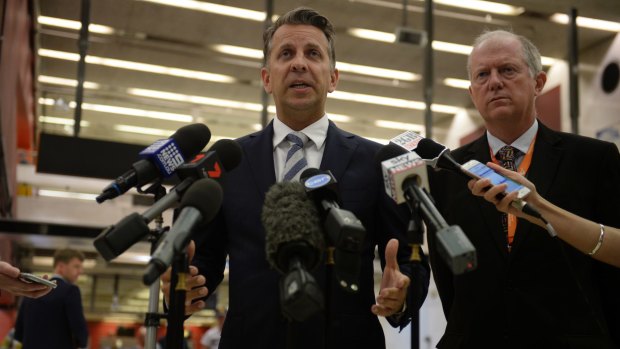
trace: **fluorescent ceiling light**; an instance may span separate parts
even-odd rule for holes
[[[408,130],[414,131],[419,133],[425,131],[425,126],[420,124],[408,123],[398,122],[386,120],[377,120],[374,122],[375,126],[385,128],[391,129]]]
[[[421,110],[425,110],[425,104],[424,102],[387,97],[363,94],[353,93],[341,91],[335,91],[327,96],[335,99],[365,103],[389,106],[394,107]],[[432,111],[450,114],[455,114],[463,109],[463,108],[453,106],[437,104],[433,104],[431,107]]]
[[[432,44],[433,49],[439,51],[460,54],[465,55],[469,55],[472,50],[472,46],[468,45],[464,45],[434,40]]]
[[[161,91],[136,88],[127,88],[127,93],[131,95],[160,99],[199,104],[227,108],[232,108],[258,112],[262,110],[262,105],[258,103],[253,103],[230,100],[200,96],[188,95],[176,93]],[[272,110],[276,110],[274,106]]]
[[[620,22],[615,22],[596,19],[578,16],[576,22],[579,27],[615,32],[620,32]],[[568,15],[559,13],[555,13],[550,17],[551,21],[562,24],[569,24],[569,19]]]
[[[395,34],[392,33],[376,31],[367,29],[359,28],[350,28],[346,31],[352,36],[364,39],[385,42],[390,43],[394,43],[395,39]]]
[[[82,109],[91,111],[114,114],[149,118],[180,122],[184,123],[193,122],[193,116],[186,114],[181,114],[139,109],[109,105],[86,103],[82,103]],[[49,98],[40,98],[38,103],[51,106],[55,104],[56,100]],[[70,108],[75,108],[75,100],[68,103]]]
[[[470,85],[470,81],[468,80],[459,79],[453,78],[447,78],[443,79],[443,84],[447,86],[456,88],[465,89],[469,89]]]
[[[353,118],[347,115],[338,114],[328,113],[328,118],[333,121],[338,122],[351,122]]]
[[[32,260],[33,265],[38,266],[54,267],[53,266],[53,257],[39,256],[34,256],[33,255]],[[94,268],[96,264],[96,260],[87,258],[88,259],[85,259],[83,263],[83,267],[86,269]]]
[[[190,0],[176,0],[172,1],[168,0],[140,0],[145,2],[156,3],[162,5],[173,6],[193,10],[216,14],[234,17],[251,20],[258,21],[260,22],[265,20],[266,16],[265,12],[249,10],[241,8],[210,3],[202,1]]]
[[[388,139],[377,138],[369,137],[365,137],[366,139],[385,145],[386,145],[391,141]],[[420,135],[423,136],[425,135]]]
[[[130,61],[129,61],[93,56],[88,55],[85,59],[86,63],[137,71],[173,76],[200,80],[225,83],[232,83],[236,81],[234,77],[206,72],[150,64]],[[75,61],[79,61],[79,54],[45,49],[39,49],[38,54],[44,57]]]
[[[75,120],[73,119],[64,118],[48,116],[39,116],[38,120],[43,123],[54,124],[62,125],[67,126],[74,126]],[[90,123],[87,121],[81,120],[80,123],[81,127],[89,127]]]
[[[76,199],[94,201],[97,196],[96,194],[89,194],[85,193],[71,192],[55,190],[43,189],[38,189],[38,195],[41,196],[48,197],[63,198]]]
[[[525,11],[523,7],[517,7],[500,3],[486,1],[474,0],[434,0],[434,3],[449,6],[464,8],[481,12],[498,14],[511,16],[515,16],[519,15]]]
[[[43,16],[38,16],[37,20],[39,24],[65,28],[67,29],[80,30],[81,28],[81,22],[77,21],[51,17]],[[111,27],[102,25],[94,24],[89,24],[89,32],[94,33],[110,35],[116,31]]]
[[[164,137],[168,137],[176,131],[172,130],[167,130],[151,128],[141,127],[120,124],[114,126],[114,129],[121,132],[135,133],[142,134],[159,136]]]
[[[38,81],[42,83],[75,87],[77,86],[77,80],[41,75],[38,76]],[[91,89],[99,89],[100,85],[96,83],[90,82],[85,81],[83,84],[84,88]]]
[[[220,44],[215,44],[217,45],[212,45],[213,50],[223,53],[238,56],[256,59],[263,59],[263,51],[261,50],[237,46]]]
[[[349,34],[363,39],[372,40],[390,43],[393,43],[395,39],[395,35],[391,33],[375,31],[366,29],[356,28],[349,28],[348,30]],[[471,54],[472,46],[439,41],[433,41],[432,46],[434,50],[465,55]],[[543,65],[548,66],[552,65],[558,60],[554,58],[542,56],[541,59]]]
[[[348,63],[339,61],[335,64],[339,71],[344,72],[390,79],[394,79],[406,81],[417,81],[421,79],[420,75],[409,72],[375,67]],[[212,45],[214,50],[222,53],[256,59],[263,59],[263,54],[261,50],[229,45]]]
[[[389,69],[367,66],[348,63],[342,62],[337,62],[336,66],[340,71],[353,73],[357,74],[364,75],[379,77],[389,79],[394,79],[406,81],[417,81],[421,79],[420,75],[408,72]]]

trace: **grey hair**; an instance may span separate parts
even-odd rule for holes
[[[263,34],[263,49],[264,59],[263,64],[266,68],[268,65],[268,60],[272,47],[272,39],[277,29],[286,24],[295,25],[311,25],[321,30],[324,34],[328,42],[328,51],[331,69],[334,70],[336,62],[335,49],[335,32],[333,26],[329,20],[314,10],[309,8],[300,7],[286,13],[277,19],[275,23],[265,30]]]
[[[521,43],[523,59],[528,66],[531,76],[534,77],[543,70],[542,67],[541,56],[539,51],[535,45],[528,39],[522,35],[518,35],[509,31],[503,30],[495,30],[491,31],[486,31],[476,38],[474,42],[472,51],[484,42],[491,39],[512,38],[516,39]],[[467,70],[468,76],[471,80],[471,54],[469,54],[467,62]]]

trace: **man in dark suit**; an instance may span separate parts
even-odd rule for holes
[[[54,256],[54,274],[51,279],[57,283],[57,287],[47,295],[37,299],[24,299],[19,309],[16,324],[15,339],[23,343],[23,349],[33,349],[54,348],[63,349],[86,348],[88,343],[88,331],[86,321],[83,312],[80,289],[74,284],[82,272],[84,256],[80,251],[69,249],[57,250]]]
[[[439,209],[449,223],[459,225],[477,249],[478,269],[470,273],[455,277],[436,254],[434,236],[429,237],[431,264],[447,321],[447,329],[437,348],[614,348],[613,335],[618,336],[620,325],[618,321],[618,271],[595,260],[549,234],[545,230],[526,220],[517,220],[498,212],[492,204],[470,193],[466,180],[452,174],[437,172],[431,177],[431,190]],[[460,164],[475,159],[483,163],[491,161],[524,174],[548,200],[561,207],[594,221],[613,226],[619,226],[620,155],[614,144],[551,130],[536,119],[535,100],[544,87],[546,76],[542,69],[539,52],[529,40],[506,31],[493,31],[482,34],[476,41],[468,62],[471,98],[484,119],[487,131],[482,137],[451,153]]]
[[[189,299],[213,292],[222,279],[227,255],[229,259],[229,309],[222,333],[220,348],[284,348],[288,337],[290,348],[385,348],[385,341],[377,315],[387,317],[392,324],[404,326],[409,320],[411,311],[420,306],[426,294],[429,276],[427,263],[416,267],[419,277],[411,281],[412,269],[406,247],[406,212],[400,211],[384,192],[381,175],[374,158],[381,145],[339,129],[328,118],[324,108],[327,94],[335,90],[339,75],[335,67],[334,34],[333,27],[325,17],[310,9],[296,9],[282,16],[264,34],[265,66],[260,70],[264,87],[274,98],[277,117],[263,130],[237,140],[244,152],[241,164],[224,178],[224,200],[220,212],[207,231],[196,235],[196,257],[193,263],[206,278],[207,289],[200,287],[188,292]],[[318,268],[315,277],[330,299],[330,306],[325,312],[300,323],[293,323],[289,329],[280,309],[278,284],[281,276],[268,265],[265,250],[265,234],[260,217],[265,194],[274,183],[289,179],[285,157],[291,146],[286,136],[294,132],[301,138],[307,138],[301,147],[308,166],[331,171],[338,182],[343,208],[351,211],[362,221],[367,233],[361,260],[362,265],[358,293],[347,293],[332,279],[326,280],[325,266]],[[373,266],[374,252],[377,245],[384,269],[380,293],[375,300],[373,286]],[[420,287],[420,298],[405,303],[408,287]],[[206,280],[201,275],[188,279],[188,286],[202,285]],[[200,301],[186,308],[189,314],[205,305]],[[169,286],[166,282],[163,287],[164,293]],[[297,180],[298,174],[290,180]]]

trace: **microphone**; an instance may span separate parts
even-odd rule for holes
[[[415,151],[420,157],[426,161],[427,165],[432,167],[451,171],[464,176],[468,179],[471,179],[463,169],[462,167],[452,156],[449,149],[443,145],[432,140],[421,136],[413,131],[407,131],[389,140],[390,142],[389,147],[400,148],[410,152]]]
[[[183,197],[181,203],[181,211],[176,221],[169,232],[164,235],[164,238],[157,247],[150,260],[145,273],[143,276],[143,281],[145,285],[151,285],[170,265],[175,255],[182,252],[189,242],[193,229],[199,224],[204,224],[210,222],[215,216],[219,210],[223,199],[223,194],[221,186],[215,180],[208,178],[198,180],[192,184]]]
[[[408,152],[403,148],[399,149],[387,145],[377,153],[376,159],[381,165],[386,193],[398,203],[407,202],[413,214],[414,208],[419,207],[421,211],[424,222],[436,232],[439,253],[455,275],[474,270],[477,266],[476,250],[459,226],[449,226],[445,220],[438,211],[428,193],[421,187],[426,177],[426,164],[414,153]],[[399,202],[399,194],[403,201]]]
[[[406,202],[403,186],[404,181],[414,179],[419,187],[420,186],[429,191],[428,177],[426,167],[427,163],[415,152],[406,152],[404,149],[393,144],[388,144],[380,149],[376,156],[377,161],[381,164],[382,171],[386,193],[398,204]]]
[[[207,126],[203,124],[192,124],[184,126],[179,129],[168,139],[159,140],[143,150],[139,155],[142,159],[134,163],[131,169],[119,177],[105,188],[100,195],[96,197],[96,201],[100,203],[119,196],[123,194],[133,187],[140,187],[162,176],[167,177],[173,174],[177,167],[184,163],[186,158],[193,157],[207,145],[211,136],[210,132]]]
[[[238,143],[230,139],[220,139],[212,145],[208,152],[198,154],[190,161],[179,166],[176,170],[177,176],[182,180],[186,178],[210,178],[218,180],[226,173],[237,167],[241,160],[242,154],[242,150]]]
[[[266,233],[265,237],[267,262],[284,276],[280,280],[280,301],[283,314],[288,318],[298,321],[302,321],[320,311],[323,307],[323,299],[321,291],[316,281],[308,271],[314,269],[320,264],[324,243],[319,224],[318,214],[315,207],[308,198],[302,185],[296,182],[281,182],[273,185],[266,194],[261,217]]]
[[[150,232],[147,224],[157,217],[164,211],[176,204],[190,186],[198,179],[209,178],[220,180],[225,172],[231,171],[240,163],[241,155],[241,148],[235,141],[223,139],[214,143],[206,154],[198,154],[192,162],[181,165],[177,170],[177,174],[182,181],[141,215],[137,213],[133,213],[123,219],[116,224],[105,229],[94,241],[94,246],[107,262],[120,255]]]
[[[340,208],[339,204],[340,200],[337,188],[337,181],[329,170],[323,171],[313,168],[307,168],[300,176],[300,180],[303,184],[307,194],[315,203],[321,214],[324,228],[330,241],[334,246],[334,260],[336,275],[339,285],[349,292],[357,292],[359,288],[359,275],[361,267],[361,255],[366,232],[360,220],[350,211]]]
[[[434,168],[444,169],[459,174],[467,179],[477,179],[451,156],[449,149],[442,145],[430,139],[422,137],[413,131],[407,131],[390,140],[389,146],[396,149],[401,148],[409,152],[414,151],[427,162],[428,165]],[[540,213],[533,207],[520,199],[512,201],[512,206],[521,211],[529,215],[542,220],[546,222]],[[499,193],[496,197],[501,200],[507,194],[503,193]],[[551,236],[555,236],[555,232],[549,231]]]

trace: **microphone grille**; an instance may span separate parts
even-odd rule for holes
[[[309,199],[302,184],[298,182],[281,182],[273,185],[269,190],[266,195],[261,218],[266,232],[266,253],[268,262],[283,274],[288,268],[287,264],[291,256],[299,257],[308,269],[312,269],[318,265],[324,246],[323,238],[317,211],[315,205]]]
[[[179,128],[170,138],[174,139],[174,140],[182,154],[186,159],[194,157],[207,145],[211,137],[211,133],[208,127],[203,124],[191,124]]]

